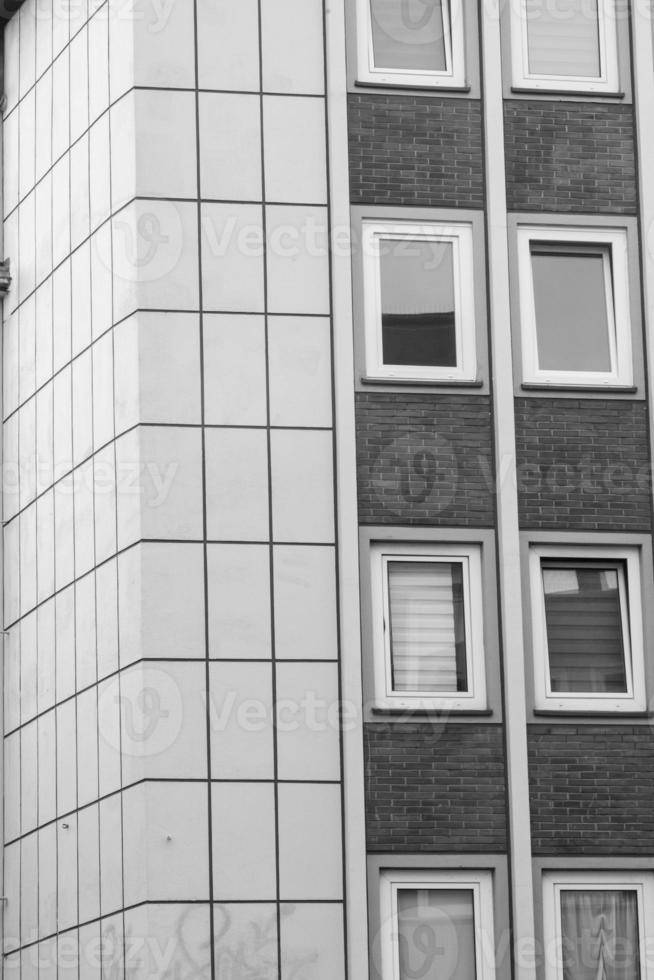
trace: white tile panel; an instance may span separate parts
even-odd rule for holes
[[[246,201],[256,201],[262,198],[260,98],[257,94],[200,93],[201,190],[203,199]]]
[[[259,89],[259,36],[257,0],[242,0],[237,4],[224,0],[198,0],[198,55],[200,87],[204,89],[255,91]]]
[[[37,827],[37,797],[38,775],[37,742],[37,724],[35,720],[21,728],[21,833],[25,835]]]
[[[93,805],[80,810],[78,814],[79,900],[80,921],[88,921],[98,917],[100,912],[100,868],[99,845],[99,809],[97,805]]]
[[[118,604],[117,581],[117,565],[116,560],[111,560],[97,568],[95,573],[97,594],[100,600],[97,605],[97,647],[98,677],[102,678],[115,671],[118,667]]]
[[[263,0],[261,7],[263,59],[263,91],[308,94],[321,94],[324,90],[323,22],[322,0]]]
[[[150,901],[184,901],[207,900],[209,892],[208,827],[207,785],[201,783],[145,783],[124,792],[124,824],[126,829],[124,847],[125,885],[125,904],[130,905],[146,899]]]
[[[294,430],[274,430],[271,435],[271,460],[274,539],[279,542],[332,542],[334,538],[332,439],[330,432]]]
[[[326,127],[324,101],[322,97],[264,96],[265,167],[266,200],[276,202],[325,204],[327,200],[326,149]]]
[[[75,809],[77,804],[77,779],[76,740],[76,712],[75,699],[60,704],[56,709],[57,741],[57,811],[59,815],[66,814]]]
[[[203,295],[205,309],[215,312],[264,312],[263,219],[261,206],[252,204],[204,204],[202,210],[202,240],[203,244],[202,263]]]
[[[329,427],[332,423],[332,390],[330,332],[329,320],[315,317],[292,317],[274,316],[268,320],[270,388],[270,409],[272,425],[304,427]]]
[[[38,669],[38,709],[40,713],[53,706],[55,699],[55,598],[50,598],[38,607],[37,612]]]
[[[57,854],[57,828],[55,824],[51,824],[39,830],[39,933],[41,937],[53,934],[56,930],[57,906],[57,868],[56,864]]]
[[[96,683],[97,677],[96,654],[96,605],[95,572],[91,573],[82,578],[77,580],[75,584],[75,622],[76,644],[76,688],[78,692]],[[104,602],[104,597],[100,594],[100,601]]]
[[[75,693],[75,628],[74,605],[74,585],[58,592],[55,598],[56,632],[56,696],[57,702],[70,697]]]
[[[207,529],[210,540],[265,540],[268,536],[268,469],[266,432],[244,429],[206,430]]]
[[[98,798],[98,733],[97,710],[97,691],[93,688],[77,696],[77,756],[78,778],[78,806],[82,807],[92,802]]]
[[[210,709],[212,779],[272,779],[274,775],[273,717],[272,694],[272,665],[257,663],[212,663],[210,667]]]
[[[337,641],[335,553],[333,547],[287,546],[274,547],[275,636],[277,657],[281,659],[311,660],[316,659],[336,659],[338,652]]]
[[[203,342],[204,346],[205,421],[209,425],[265,425],[267,420],[266,391],[266,351],[265,322],[263,316],[231,315],[207,315],[204,320]]]
[[[209,655],[212,659],[263,659],[271,656],[271,642],[269,550],[266,545],[208,545]]]
[[[284,314],[328,314],[330,309],[329,290],[329,254],[327,208],[283,205],[266,207],[267,223],[267,259],[269,312]]]
[[[274,900],[276,894],[274,789],[270,783],[216,783],[212,785],[213,863],[214,897],[216,901],[245,900]]]
[[[38,937],[38,890],[34,886],[38,879],[38,859],[37,834],[33,833],[21,840],[21,877],[22,881],[21,894],[21,941],[22,945],[35,942]]]
[[[54,819],[56,815],[56,777],[57,771],[55,711],[52,710],[38,718],[38,746],[39,758],[38,797],[39,823],[43,824]]]
[[[77,874],[71,873],[71,869],[77,869],[77,814],[72,814],[57,823],[57,860],[58,864],[57,911],[57,920],[58,930],[63,931],[75,925],[77,921],[78,911]]]
[[[280,896],[283,901],[322,900],[342,899],[341,803],[339,786],[326,784],[299,784],[285,783],[279,785],[279,832]]]
[[[134,191],[139,197],[192,198],[197,194],[196,136],[195,115],[195,93],[153,89],[136,91],[126,97],[134,100],[136,171],[136,183]]]
[[[142,779],[205,779],[207,772],[205,695],[206,691],[205,665],[201,663],[161,663],[157,661],[137,664],[123,672],[121,679],[121,748],[123,760],[123,784],[127,785]],[[156,705],[156,716],[151,708]]]
[[[334,980],[345,975],[345,946],[343,920],[343,909],[340,904],[296,903],[281,906],[281,930],[282,980],[291,980],[300,964],[304,980]]]
[[[123,873],[121,795],[116,794],[101,801],[99,805],[100,827],[100,880],[101,884],[100,901],[101,913],[104,917],[122,907]]]

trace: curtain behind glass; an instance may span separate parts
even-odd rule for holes
[[[570,76],[597,78],[601,76],[597,0],[569,0],[553,4],[544,0],[526,0],[529,69],[530,73],[566,77]]]
[[[443,71],[447,69],[442,0],[371,0],[372,36],[375,68],[423,71]]]
[[[637,895],[635,891],[617,890],[599,891],[583,891],[563,890],[561,894],[561,907],[563,967],[563,980],[640,980],[639,934]]]
[[[476,974],[475,955],[475,932],[473,892],[465,889],[403,889],[398,891],[398,935],[400,970],[400,980],[475,980]]]

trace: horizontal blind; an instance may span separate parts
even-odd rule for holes
[[[461,563],[435,562],[393,562],[388,563],[388,579],[393,687],[394,691],[432,691],[455,692],[467,689],[465,639],[462,575]]]
[[[624,693],[627,689],[622,615],[617,573],[616,569],[566,569],[544,568],[543,575],[551,688],[553,692]]]
[[[600,54],[598,0],[569,0],[564,4],[552,4],[539,0],[526,0],[529,70],[532,74],[553,76],[599,78],[602,73]]]

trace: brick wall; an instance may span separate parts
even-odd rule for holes
[[[592,103],[514,100],[505,102],[505,129],[507,196],[509,210],[633,214],[636,210],[635,135],[633,111],[630,106]]]
[[[650,526],[649,455],[646,404],[638,401],[540,398],[517,398],[515,402],[520,524],[525,528],[603,529],[608,530],[648,530]]]
[[[404,394],[392,393],[358,393],[356,397],[359,513],[361,523],[428,525],[494,526],[494,497],[489,486],[493,479],[490,402],[486,396]]]
[[[482,208],[484,200],[481,113],[479,101],[402,95],[355,94],[348,96],[351,200],[354,205],[367,203],[443,207]]]
[[[654,734],[649,726],[617,726],[613,727],[564,725],[554,726],[533,725],[529,727],[528,740],[529,744],[532,839],[534,854],[654,854]]]
[[[369,724],[365,726],[367,821],[368,850],[393,852],[502,851],[506,849],[505,774],[501,727],[496,725],[414,724],[401,722],[397,724]]]

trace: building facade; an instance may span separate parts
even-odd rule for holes
[[[4,799],[4,972],[18,978],[214,977],[218,980],[654,980],[654,822],[652,815],[654,654],[651,461],[654,294],[654,8],[643,0],[27,0],[4,6],[3,231],[12,280],[3,311]]]

